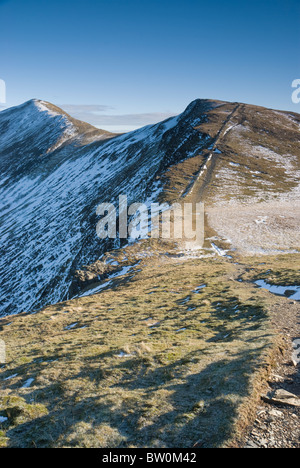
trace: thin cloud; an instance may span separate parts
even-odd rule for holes
[[[114,109],[113,107],[105,105],[81,105],[67,104],[63,104],[58,106],[63,109],[63,110],[71,115],[71,114],[82,115],[89,114],[93,114],[97,115],[97,113],[102,112],[106,112]]]
[[[168,112],[160,112],[133,114],[115,114],[115,115],[104,113],[114,109],[112,107],[101,105],[61,105],[60,107],[66,112],[76,119],[84,121],[97,127],[106,126],[132,126],[139,127],[151,124],[154,124],[176,115],[176,113]]]

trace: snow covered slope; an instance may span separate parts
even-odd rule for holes
[[[13,314],[38,308],[46,304],[57,302],[67,298],[74,271],[83,265],[97,260],[102,253],[112,246],[96,237],[96,208],[100,202],[117,202],[119,194],[127,195],[129,202],[144,202],[147,198],[158,194],[161,188],[157,178],[170,166],[192,156],[211,144],[212,140],[209,136],[198,131],[194,127],[206,121],[206,112],[220,104],[210,101],[194,101],[183,114],[156,125],[146,127],[128,134],[116,136],[97,130],[86,124],[76,121],[54,106],[42,101],[32,100],[19,107],[9,109],[0,113],[0,240],[0,315]]]
[[[44,101],[34,100],[0,113],[0,315],[30,311],[51,303],[56,303],[69,297],[75,271],[98,260],[102,254],[118,246],[117,242],[100,240],[96,234],[97,217],[96,208],[100,203],[109,202],[117,206],[119,195],[127,195],[129,203],[161,200],[169,204],[184,199],[189,202],[205,201],[208,224],[227,244],[213,243],[219,250],[236,249],[244,254],[292,252],[300,248],[299,216],[300,188],[300,116],[294,113],[282,112],[244,104],[207,100],[197,100],[191,103],[183,113],[166,121],[122,135],[114,135],[73,119],[60,109]]]

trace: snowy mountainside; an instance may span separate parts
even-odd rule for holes
[[[195,101],[180,115],[164,122],[123,135],[115,136],[75,121],[62,111],[48,103],[35,100],[0,113],[0,170],[1,174],[0,191],[1,208],[0,233],[1,243],[0,254],[0,315],[13,314],[38,308],[67,298],[74,271],[83,265],[95,261],[105,251],[112,246],[96,237],[96,208],[100,202],[117,202],[120,194],[127,195],[129,202],[144,202],[153,192],[158,193],[159,183],[157,179],[169,166],[194,155],[211,144],[212,139],[194,128],[205,121],[206,112],[219,104],[209,101]]]
[[[60,109],[45,101],[33,100],[20,106],[0,112],[0,308],[0,315],[29,311],[69,298],[74,292],[72,285],[76,271],[97,261],[102,254],[120,246],[118,240],[100,240],[96,234],[97,217],[96,208],[101,203],[113,203],[117,208],[119,195],[127,195],[128,203],[161,201],[171,204],[176,201],[205,202],[206,222],[210,229],[226,242],[225,246],[214,240],[215,247],[238,251],[244,255],[290,253],[299,251],[300,245],[299,217],[300,187],[300,115],[289,112],[277,111],[247,104],[198,99],[190,104],[183,113],[159,123],[122,135],[115,135],[74,119]],[[208,243],[213,252],[219,251]]]

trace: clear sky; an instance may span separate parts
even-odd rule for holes
[[[300,105],[293,104],[291,82],[300,77],[300,0],[294,0],[218,0],[212,1],[190,0],[0,0],[0,79],[5,80],[7,89],[7,106],[17,105],[32,98],[47,100],[99,126],[139,126],[182,111],[195,98],[207,98],[250,103],[280,109],[300,112]]]

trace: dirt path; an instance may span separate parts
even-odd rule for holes
[[[183,197],[189,196],[193,194],[197,194],[197,198],[196,202],[203,201],[205,191],[210,182],[215,169],[218,157],[217,153],[215,151],[220,140],[230,129],[226,127],[230,121],[240,108],[242,104],[237,104],[229,115],[225,120],[218,133],[217,134],[214,145],[205,162],[200,168],[198,172],[195,176],[191,181],[184,193]],[[204,174],[204,179],[200,177]]]

